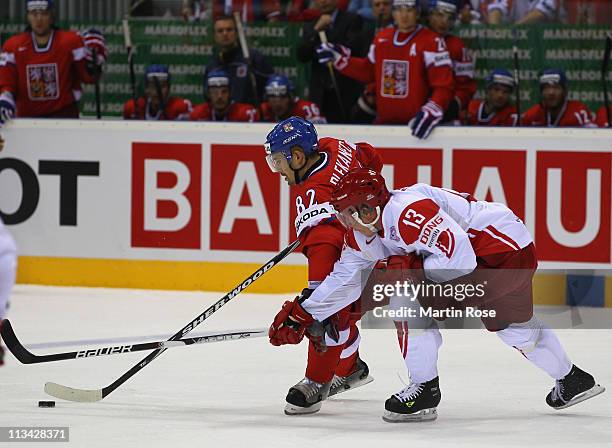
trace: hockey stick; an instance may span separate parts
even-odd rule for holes
[[[138,101],[136,89],[136,83],[134,66],[133,57],[133,47],[132,43],[130,30],[129,26],[129,22],[127,18],[123,19],[124,42],[125,46],[128,56],[128,61],[130,76],[130,82],[132,94],[132,99],[134,103],[134,114],[132,118],[139,118]]]
[[[165,119],[165,107],[166,107],[160,83],[157,77],[153,77],[153,82],[154,82],[159,104],[158,105],[160,112],[161,112],[159,116],[161,120]]]
[[[93,47],[92,52],[92,56],[94,63],[94,85],[95,93],[96,113],[96,117],[99,121],[101,118],[101,105],[100,86],[100,82],[101,70],[97,63],[97,49]]]
[[[96,402],[105,398],[138,372],[145,367],[164,352],[167,348],[159,348],[154,351],[137,364],[124,373],[124,374],[109,385],[100,389],[89,390],[72,388],[51,382],[46,383],[44,389],[46,393],[57,398],[69,401],[80,402]],[[271,269],[299,246],[300,242],[296,240],[284,249],[237,286],[186,325],[167,341],[176,341],[180,339],[208,318],[264,274]]]
[[[251,83],[252,88],[254,93],[255,105],[261,117],[263,117],[261,107],[257,86],[257,81],[253,69],[252,61],[250,56],[250,52],[247,44],[246,37],[240,14],[237,10],[233,14],[235,21],[239,39],[242,54],[247,63],[248,72]]]
[[[347,121],[347,117],[342,100],[333,65],[332,61],[329,61],[327,64],[328,69],[332,83],[333,88],[339,105],[343,121]],[[319,36],[321,43],[326,43],[328,42],[326,34],[324,30],[319,31]]]
[[[9,320],[7,319],[2,322],[1,335],[7,347],[16,358],[23,364],[27,364],[44,363],[65,360],[86,358],[137,352],[165,348],[169,348],[224,341],[250,338],[257,337],[262,337],[267,334],[267,330],[247,331],[240,331],[216,334],[198,337],[181,339],[174,341],[162,341],[142,343],[118,346],[109,346],[69,352],[58,353],[43,355],[36,355],[27,350],[20,342],[15,333]]]
[[[518,33],[515,27],[512,29],[513,45],[512,49],[514,60],[514,78],[516,86],[515,89],[516,105],[516,109],[517,119],[514,126],[521,126],[520,97],[520,86],[519,63],[519,56],[517,44],[518,40]]]
[[[608,127],[612,127],[612,123],[609,102],[608,98],[607,81],[608,67],[610,58],[610,54],[612,47],[612,37],[608,33],[606,40],[601,72],[601,79],[603,91],[603,98],[606,115],[607,119]]]

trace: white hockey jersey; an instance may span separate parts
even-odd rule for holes
[[[518,250],[533,242],[524,224],[509,208],[502,204],[476,200],[471,195],[424,184],[415,185],[391,191],[391,198],[383,210],[382,217],[383,230],[370,238],[357,231],[349,230],[346,235],[344,248],[340,259],[334,266],[334,270],[301,305],[318,320],[322,321],[358,299],[370,273],[377,261],[393,255],[406,255],[412,253],[423,257],[423,268],[427,279],[436,282],[449,281],[472,272],[476,267],[476,257]]]
[[[16,253],[17,249],[14,241],[7,229],[3,223],[0,217],[0,255],[7,253]]]

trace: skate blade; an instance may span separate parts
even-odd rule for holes
[[[322,402],[318,402],[320,403],[316,403],[309,407],[302,407],[287,403],[284,412],[287,415],[306,415],[313,414],[319,411],[322,406]]]
[[[553,408],[556,410],[559,410],[567,408],[587,400],[596,396],[604,392],[606,388],[601,386],[597,384],[590,389],[582,393],[577,395],[567,403],[561,406]]]
[[[411,414],[404,414],[392,412],[386,410],[381,418],[386,422],[393,423],[408,423],[413,422],[432,421],[437,418],[437,412],[436,408],[430,408],[428,409],[423,409],[417,413]]]
[[[352,384],[346,384],[341,388],[339,388],[332,393],[332,391],[330,391],[329,397],[337,395],[345,392],[365,385],[370,383],[374,381],[374,379],[372,376],[368,376],[365,378],[361,379],[357,381]]]

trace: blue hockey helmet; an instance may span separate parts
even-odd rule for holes
[[[276,96],[294,96],[294,88],[293,84],[289,79],[289,78],[283,75],[274,74],[268,78],[265,87],[265,93],[267,97]]]
[[[160,81],[165,81],[170,83],[171,78],[169,68],[167,65],[161,64],[151,64],[146,67],[144,76],[145,80],[145,83],[156,79]]]
[[[511,89],[515,89],[515,81],[512,75],[508,70],[500,68],[495,68],[485,79],[485,86],[488,90],[492,85],[496,84],[505,86]]]
[[[293,116],[278,123],[266,137],[265,148],[267,154],[266,159],[270,168],[274,172],[279,172],[282,161],[285,160],[289,164],[292,158],[291,149],[297,146],[301,148],[306,156],[318,151],[318,136],[315,127],[311,122],[299,117]]]
[[[568,81],[565,73],[562,69],[558,68],[550,68],[542,71],[539,79],[540,91],[547,85],[559,85],[565,89],[567,89]]]
[[[29,13],[29,11],[40,10],[52,10],[54,7],[54,1],[52,0],[26,0],[26,9]]]
[[[228,72],[223,69],[217,68],[210,71],[205,74],[204,85],[204,89],[207,94],[209,88],[214,87],[231,87],[231,79]]]
[[[429,0],[427,7],[427,11],[428,13],[436,9],[456,15],[459,9],[460,5],[459,0]]]
[[[419,0],[393,0],[392,3],[392,8],[399,8],[403,7],[416,8],[420,10],[420,4]]]

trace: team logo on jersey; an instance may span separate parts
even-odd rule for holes
[[[442,251],[449,259],[452,257],[454,251],[455,245],[455,239],[453,234],[450,229],[446,229],[441,232],[437,239],[436,243],[436,247]]]
[[[238,66],[236,73],[236,76],[240,78],[243,78],[247,76],[247,65],[243,65],[245,64]]]
[[[29,99],[33,101],[39,101],[54,100],[59,98],[59,80],[57,64],[53,63],[54,64],[32,64],[26,66],[28,91]]]
[[[398,236],[396,227],[394,226],[393,225],[390,229],[389,237],[391,240],[398,241],[399,243],[400,239],[399,236]]]
[[[408,70],[409,65],[408,61],[394,60],[390,60],[384,59],[382,65],[382,74],[383,76],[381,88],[381,94],[383,97],[396,98],[405,98],[408,94],[408,83],[409,79]]]

